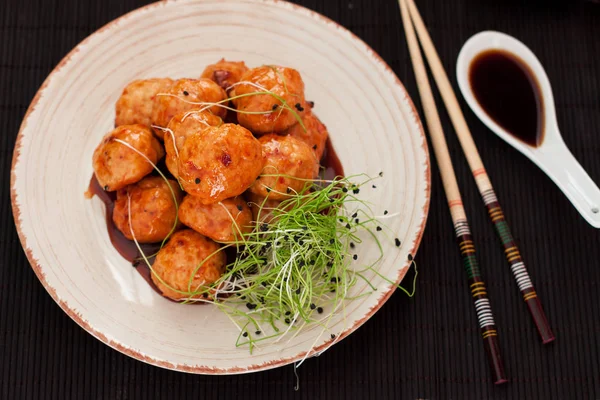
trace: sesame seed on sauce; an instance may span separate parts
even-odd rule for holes
[[[268,194],[271,190],[271,188],[267,186],[265,186],[265,187]]]
[[[292,191],[290,187],[289,186],[286,190],[287,195],[288,194],[292,192],[290,191]]]
[[[278,107],[277,103],[276,105],[275,103],[272,107],[272,110],[275,111]]]
[[[395,245],[398,247],[400,247],[401,243],[401,241],[397,238],[395,238]]]
[[[240,205],[237,205],[237,209],[240,211],[244,210],[242,209],[244,208]]]
[[[184,96],[188,96],[189,94],[189,92],[185,90],[184,89],[183,94]]]
[[[317,145],[315,144],[313,147],[314,151],[315,150],[317,149]]]
[[[295,106],[296,109],[301,112],[305,110],[304,109],[300,103],[296,103]]]
[[[200,178],[196,178],[195,181],[196,184],[200,184],[201,183],[201,179]]]

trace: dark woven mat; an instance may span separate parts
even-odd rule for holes
[[[455,137],[448,139],[499,328],[500,339],[510,383],[499,388],[492,386],[437,169],[433,166],[433,191],[429,221],[417,259],[420,271],[415,298],[409,299],[398,291],[365,326],[315,360],[310,360],[299,370],[300,390],[294,393],[295,380],[291,366],[251,375],[214,377],[190,375],[159,369],[129,358],[105,346],[82,330],[52,301],[28,265],[14,228],[9,197],[9,173],[15,137],[27,106],[47,74],[72,47],[103,24],[145,3],[137,0],[3,0],[0,15],[0,164],[4,171],[0,200],[0,399],[146,399],[154,397],[196,399],[297,399],[500,398],[600,398],[600,302],[597,297],[600,281],[600,232],[586,224],[554,184],[528,161],[484,128],[470,111],[465,114],[558,339],[554,344],[542,347],[509,272],[500,247]],[[465,39],[480,30],[495,29],[515,35],[531,47],[545,66],[554,89],[558,119],[568,146],[597,183],[600,177],[600,4],[571,1],[463,0],[417,0],[451,78],[458,52]],[[392,66],[419,105],[396,0],[305,0],[299,2],[343,24],[367,42]],[[446,116],[442,115],[448,133],[452,132]]]

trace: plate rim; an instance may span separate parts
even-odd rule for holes
[[[71,58],[93,38],[108,29],[121,20],[168,3],[177,3],[177,0],[159,0],[159,1],[134,9],[110,21],[87,36],[65,55],[44,80],[34,96],[23,117],[15,142],[11,164],[10,193],[14,221],[20,242],[30,265],[42,285],[51,297],[68,316],[89,334],[110,347],[130,357],[151,365],[177,371],[197,374],[216,375],[238,374],[256,372],[284,366],[319,353],[331,346],[331,342],[323,343],[297,355],[250,366],[246,368],[237,367],[225,368],[217,368],[197,365],[175,364],[168,361],[155,359],[141,352],[109,338],[104,334],[91,326],[86,319],[64,301],[47,281],[42,267],[27,244],[27,240],[21,228],[20,208],[16,201],[16,178],[15,167],[21,154],[23,134],[30,116],[53,77],[70,62]],[[405,99],[410,107],[410,111],[422,140],[421,146],[425,156],[425,202],[422,209],[423,215],[417,235],[409,252],[414,257],[420,245],[428,218],[431,198],[431,159],[428,144],[421,119],[412,99],[404,85],[386,61],[364,41],[348,29],[335,21],[309,8],[282,0],[253,0],[259,3],[267,3],[288,8],[294,12],[300,11],[325,24],[331,25],[345,33],[350,35],[351,40],[359,43],[393,76],[395,83],[405,95]],[[392,295],[409,270],[410,263],[401,268],[395,283],[363,317],[339,334],[335,341],[337,343],[355,331],[376,313]]]

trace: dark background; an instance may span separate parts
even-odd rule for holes
[[[437,169],[433,162],[431,212],[417,259],[420,273],[415,297],[410,299],[398,291],[369,322],[317,359],[308,360],[299,370],[300,390],[294,393],[295,380],[292,367],[240,376],[195,376],[156,368],[127,357],[102,344],[76,325],[50,298],[30,268],[15,232],[9,197],[9,173],[14,142],[26,108],[48,73],[78,42],[109,21],[146,3],[142,0],[3,0],[0,9],[0,161],[4,176],[0,187],[0,398],[146,399],[151,398],[269,399],[294,398],[300,399],[497,398],[600,398],[600,302],[597,297],[600,279],[600,233],[586,223],[549,179],[530,162],[488,131],[462,103],[474,136],[557,337],[556,343],[543,347],[528,316],[445,112],[442,118],[492,302],[510,384],[495,388],[491,381]],[[453,82],[455,60],[464,41],[479,30],[494,29],[514,35],[531,47],[544,65],[553,85],[558,118],[566,143],[594,180],[600,183],[600,4],[571,1],[464,0],[420,0],[416,1]],[[296,2],[336,20],[362,38],[390,64],[419,106],[417,93],[396,0],[305,0]]]

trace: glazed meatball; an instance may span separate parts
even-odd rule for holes
[[[164,240],[172,230],[177,219],[177,205],[181,202],[183,195],[177,183],[172,180],[166,181],[161,177],[149,176],[137,183],[118,190],[113,213],[113,220],[116,226],[126,238],[131,240],[135,239],[141,243],[152,243]],[[131,212],[131,227],[129,222]]]
[[[204,204],[209,204],[242,194],[256,179],[264,165],[261,144],[248,130],[238,125],[230,124],[224,124],[218,127],[211,127],[188,137],[179,151],[179,158],[178,171],[181,184],[186,192],[197,197]]]
[[[262,94],[243,97],[232,100],[238,111],[238,122],[256,134],[264,134],[272,132],[283,132],[298,122],[290,110],[281,107],[282,103],[270,94]],[[304,96],[304,84],[300,75],[295,69],[277,66],[263,66],[248,70],[241,78],[241,82],[251,82],[283,98],[289,107],[293,107],[295,111],[301,118],[308,109]],[[252,85],[243,83],[232,89],[231,96],[253,93],[262,90]],[[243,112],[268,112],[265,114],[248,114]]]
[[[248,68],[243,61],[239,62],[227,61],[224,58],[214,64],[208,65],[202,73],[201,78],[207,78],[212,80],[215,82],[225,90],[227,90],[232,85],[239,82],[242,76],[248,69]]]
[[[254,224],[259,223],[268,223],[272,222],[274,209],[279,208],[282,201],[278,200],[272,200],[269,198],[261,197],[249,191],[246,193],[247,203],[251,210]]]
[[[321,160],[324,152],[328,136],[328,132],[326,126],[312,113],[307,113],[302,120],[304,128],[299,124],[296,124],[289,129],[286,133],[290,136],[294,137],[308,144],[312,149],[316,156],[317,160]]]
[[[218,126],[223,123],[222,119],[214,115],[207,111],[188,114],[184,112],[177,114],[172,118],[167,127],[164,138],[164,143],[166,154],[166,166],[174,177],[178,178],[178,153],[187,137],[195,133],[197,133],[211,126]],[[175,139],[175,147],[173,141],[173,136]]]
[[[164,151],[160,143],[154,136],[148,126],[138,125],[124,125],[116,128],[105,136],[93,153],[93,166],[98,183],[107,191],[115,191],[140,180],[152,171],[153,167],[148,160],[155,164],[164,155]],[[118,140],[123,141],[138,151],[132,149]]]
[[[173,80],[168,78],[152,78],[154,79],[135,80],[126,86],[116,104],[116,113],[115,126],[135,124],[140,124],[150,126],[151,123],[153,104],[156,94],[166,91],[173,83]]]
[[[177,232],[170,238],[168,242],[158,253],[152,268],[152,280],[165,297],[177,300],[203,297],[199,295],[191,296],[177,291],[188,292],[189,280],[195,269],[200,266],[193,278],[190,290],[194,292],[203,290],[219,279],[225,270],[226,260],[225,252],[218,251],[220,247],[217,243],[190,229],[186,229]]]
[[[166,127],[174,115],[182,112],[200,109],[204,107],[200,104],[190,104],[202,102],[212,103],[221,101],[226,99],[226,94],[223,89],[210,79],[179,79],[162,95],[156,96],[153,105],[152,123],[160,127]],[[215,116],[224,117],[227,110],[221,107],[214,106],[209,109]],[[161,139],[164,135],[164,131],[157,129],[156,133]]]
[[[274,134],[270,134],[261,137],[259,140],[262,145],[262,151],[265,163],[262,174],[249,190],[256,195],[274,200],[284,200],[290,193],[301,192],[308,183],[304,180],[316,178],[319,170],[319,164],[313,151],[307,144],[292,136],[282,136]]]
[[[252,213],[245,200],[241,197],[237,197],[223,200],[219,202],[208,205],[204,205],[197,197],[191,196],[186,196],[179,209],[179,217],[182,223],[202,234],[218,242],[230,242],[241,238],[241,234],[250,233],[253,229],[251,224],[252,218]]]

